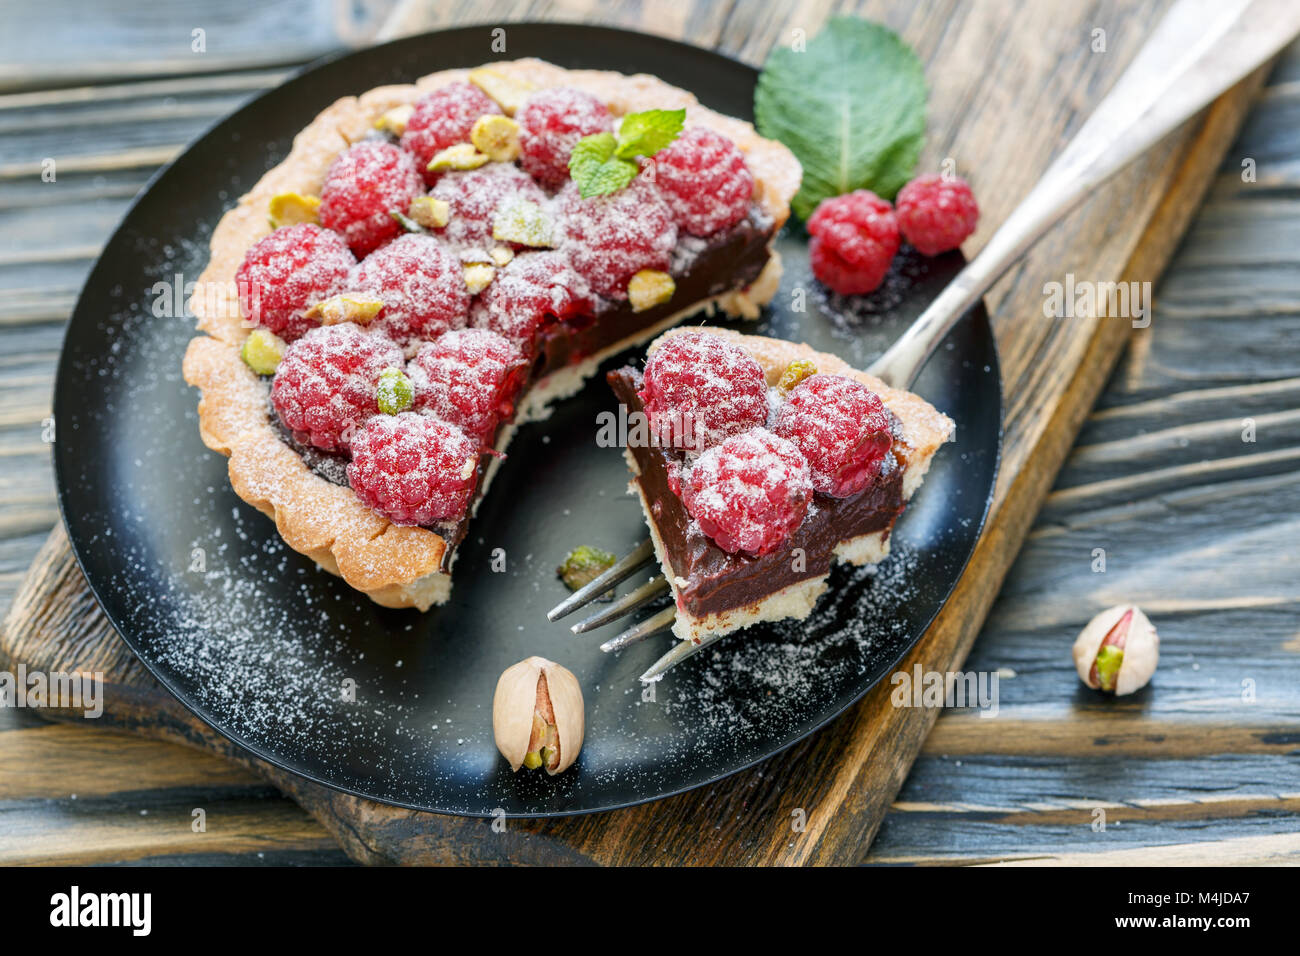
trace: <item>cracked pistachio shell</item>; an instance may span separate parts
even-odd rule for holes
[[[1133,604],[1122,604],[1110,608],[1095,616],[1085,627],[1076,640],[1073,649],[1073,659],[1080,679],[1091,688],[1100,689],[1098,683],[1092,680],[1091,673],[1093,664],[1107,635],[1117,626],[1131,609],[1132,613],[1122,645],[1123,656],[1116,679],[1114,692],[1117,697],[1130,694],[1140,689],[1150,681],[1158,664],[1159,640],[1154,627],[1144,613]]]
[[[560,759],[555,771],[547,768],[547,773],[552,775],[562,772],[575,762],[582,746],[585,728],[583,696],[577,679],[569,670],[545,658],[533,656],[506,669],[498,680],[493,702],[493,727],[496,745],[514,771],[518,771],[524,762],[532,730],[534,712],[536,708],[539,678],[544,672],[559,741]]]

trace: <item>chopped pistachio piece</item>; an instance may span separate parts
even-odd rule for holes
[[[450,206],[447,201],[426,195],[417,197],[411,201],[407,213],[410,219],[419,225],[427,229],[442,228],[446,226],[450,218]]]
[[[548,213],[536,202],[516,197],[505,202],[495,211],[492,237],[499,242],[509,242],[532,247],[550,247],[554,245],[552,220]]]
[[[464,266],[463,275],[467,288],[471,295],[475,295],[483,291],[493,280],[495,276],[495,269],[492,265],[481,263],[473,263]]]
[[[318,222],[318,211],[322,201],[318,197],[304,196],[297,193],[290,192],[274,195],[269,204],[269,219],[273,230],[288,225]]]
[[[629,300],[634,312],[640,312],[668,302],[675,292],[675,282],[668,273],[657,270],[640,270],[629,280],[628,289]]]
[[[403,135],[407,125],[414,111],[414,104],[403,104],[386,111],[373,124],[374,128],[399,137]]]
[[[778,383],[779,388],[786,391],[791,390],[805,379],[817,373],[817,367],[812,361],[805,359],[797,359],[788,364]]]
[[[1114,645],[1107,645],[1100,648],[1095,661],[1097,677],[1101,689],[1108,691],[1114,690],[1120,667],[1123,663],[1124,653],[1123,649]]]
[[[514,250],[507,246],[499,246],[493,248],[490,252],[490,256],[493,262],[499,267],[503,267],[513,260],[514,256]]]
[[[338,295],[320,301],[309,309],[306,314],[308,318],[317,320],[323,325],[331,325],[349,322],[365,325],[369,324],[381,311],[384,304],[382,300],[353,295]]]
[[[255,329],[244,342],[240,354],[244,362],[258,375],[273,375],[283,356],[286,344],[282,339],[265,329]]]
[[[489,157],[478,151],[472,143],[458,143],[443,150],[436,154],[426,167],[429,172],[437,172],[449,170],[469,170],[481,167],[489,161]]]
[[[381,372],[376,389],[376,400],[379,410],[385,414],[395,415],[409,408],[414,400],[414,386],[412,380],[400,368],[388,367]]]
[[[399,210],[390,210],[390,216],[401,225],[404,230],[409,233],[422,234],[428,235],[428,230],[419,223],[404,213]]]
[[[583,545],[572,550],[557,569],[557,573],[570,589],[576,591],[587,584],[614,564],[617,559],[613,553],[589,546]]]
[[[468,75],[469,82],[480,88],[487,96],[495,101],[508,116],[513,116],[536,87],[531,84],[514,78],[496,69],[486,67],[473,70]]]
[[[518,158],[521,150],[518,124],[511,118],[498,114],[485,114],[475,121],[470,137],[472,145],[495,162],[511,162]]]

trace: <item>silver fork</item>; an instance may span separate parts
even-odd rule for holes
[[[868,371],[890,386],[908,389],[935,348],[996,280],[1066,214],[1102,184],[1287,45],[1300,31],[1300,4],[1293,0],[1179,0],[1156,26],[1149,39],[1087,121],[980,252]],[[655,559],[650,539],[547,614],[551,622],[586,605]],[[613,621],[672,591],[668,581],[660,574],[572,628],[578,635]],[[672,626],[676,609],[668,606],[600,645],[603,651],[619,650]],[[698,642],[682,641],[656,661],[639,679],[651,682],[718,639],[710,636]]]

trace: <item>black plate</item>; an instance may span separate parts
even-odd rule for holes
[[[197,432],[196,394],[181,381],[180,361],[194,324],[191,316],[157,317],[154,283],[196,278],[205,262],[207,238],[225,208],[286,154],[292,135],[337,97],[490,58],[488,26],[410,38],[322,63],[254,101],[212,129],[152,182],[112,238],[87,281],[68,329],[55,390],[59,498],[75,554],[110,620],[153,674],[204,721],[267,761],[332,787],[388,803],[457,814],[565,815],[648,801],[716,780],[780,751],[829,721],[858,699],[911,647],[946,600],[974,547],[993,487],[1000,447],[1000,383],[994,344],[982,309],[969,315],[938,352],[915,388],[957,421],[957,441],[940,452],[925,485],[897,527],[893,556],[874,574],[838,570],[831,591],[808,622],[751,629],[671,673],[646,701],[636,676],[670,644],[664,635],[612,657],[596,647],[614,628],[578,639],[544,615],[566,593],[552,571],[568,549],[585,542],[623,553],[646,534],[619,451],[595,446],[596,414],[615,405],[599,378],[546,422],[522,428],[458,559],[451,602],[427,614],[380,609],[282,544],[270,521],[238,500],[228,485],[225,459],[204,449]],[[959,255],[926,261],[902,257],[887,287],[855,318],[819,300],[808,272],[805,239],[796,225],[781,241],[787,269],[783,289],[755,331],[802,340],[863,366],[893,339],[960,267]],[[587,739],[577,768],[557,778],[509,772],[494,748],[489,709],[496,678],[506,666],[532,653],[556,659],[575,671],[587,695]],[[507,56],[541,56],[567,66],[653,72],[724,113],[749,117],[756,72],[721,56],[661,39],[593,27],[511,25]],[[505,551],[506,571],[490,570],[496,548]],[[341,700],[347,680],[356,681],[356,703]]]

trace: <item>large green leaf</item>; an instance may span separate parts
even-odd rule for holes
[[[914,53],[895,33],[878,24],[852,17],[832,18],[803,51],[783,46],[772,51],[761,73],[755,95],[756,126],[764,136],[779,140],[791,149],[803,166],[803,185],[791,204],[799,217],[807,219],[821,200],[858,189],[868,189],[889,200],[912,176],[924,140],[927,90],[922,65]]]

